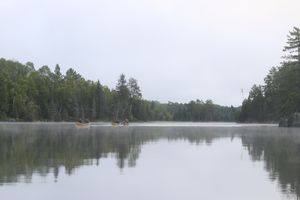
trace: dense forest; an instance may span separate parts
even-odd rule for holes
[[[142,93],[136,79],[132,78],[126,79],[125,75],[121,74],[115,88],[110,88],[101,84],[99,80],[95,81],[87,80],[78,73],[73,68],[68,69],[65,74],[62,74],[59,65],[56,65],[53,72],[47,65],[37,69],[31,61],[24,64],[12,60],[0,59],[0,120],[21,121],[71,121],[81,118],[87,118],[91,120],[121,120],[127,118],[132,121],[228,121],[255,122],[278,121],[279,119],[300,111],[300,29],[295,27],[289,32],[287,44],[284,48],[285,55],[282,63],[277,67],[273,67],[265,78],[265,85],[254,85],[251,90],[247,99],[244,100],[241,109],[237,108],[217,105],[210,100],[203,101],[198,99],[185,103],[175,103],[177,102],[162,103],[155,101],[146,100],[142,97]]]
[[[87,80],[78,73],[72,68],[68,69],[65,74],[61,73],[60,66],[56,65],[53,72],[47,65],[37,69],[31,61],[23,64],[16,61],[8,60],[1,58],[0,63],[0,120],[19,121],[72,121],[81,118],[87,118],[91,120],[121,120],[127,118],[132,121],[158,121],[162,120],[171,121],[235,121],[237,114],[237,109],[233,107],[227,107],[216,105],[210,100],[205,101],[197,100],[186,103],[160,103],[156,101],[151,101],[143,99],[140,88],[136,79],[132,78],[126,79],[125,75],[121,74],[115,88],[111,89],[103,85],[98,81]]]
[[[286,118],[292,114],[300,111],[300,28],[294,27],[292,31],[289,32],[287,43],[283,50],[286,54],[283,56],[284,60],[278,67],[274,67],[270,70],[268,75],[264,78],[265,85],[254,85],[251,90],[247,99],[243,102],[239,119],[241,121],[255,122],[276,121],[282,118]]]

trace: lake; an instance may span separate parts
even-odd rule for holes
[[[7,200],[63,200],[68,199],[77,200],[82,199],[129,200],[164,200],[168,199],[177,200],[197,200],[201,199],[210,200],[264,200],[297,199],[300,191],[300,129],[292,128],[280,128],[274,125],[260,124],[210,123],[157,122],[153,123],[134,123],[127,127],[112,127],[107,123],[93,123],[90,128],[77,129],[73,123],[0,123],[0,198]]]

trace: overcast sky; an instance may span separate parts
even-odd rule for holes
[[[99,79],[102,84],[113,88],[121,72],[128,77],[135,77],[139,82],[144,98],[164,102],[172,101],[187,102],[192,99],[212,99],[215,103],[223,105],[240,105],[242,101],[241,88],[245,90],[245,97],[253,84],[261,84],[270,67],[280,64],[282,51],[286,41],[286,36],[293,26],[299,26],[300,14],[300,0],[295,0],[0,0],[0,57],[16,60],[22,62],[32,61],[37,68],[47,64],[52,70],[58,62],[63,72],[71,67],[88,79],[95,80]]]

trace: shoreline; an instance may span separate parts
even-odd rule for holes
[[[278,124],[274,123],[248,123],[226,122],[188,122],[168,121],[151,121],[147,122],[133,122],[129,123],[129,127],[222,127],[226,128],[235,127],[278,127]],[[47,125],[56,124],[75,125],[75,122],[42,122],[44,121],[38,122],[39,121],[33,122],[6,122],[0,121],[0,125],[15,125],[13,124],[20,125],[25,124],[32,125]],[[90,123],[90,127],[112,127],[111,122],[103,121],[98,121],[96,122],[92,122]]]

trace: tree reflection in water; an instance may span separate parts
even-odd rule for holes
[[[274,127],[131,127],[121,128],[103,127],[99,126],[88,129],[76,129],[73,124],[0,124],[0,184],[18,182],[21,177],[30,182],[33,174],[37,173],[42,176],[52,173],[57,177],[61,168],[64,167],[67,174],[71,175],[77,167],[84,165],[101,165],[100,159],[113,156],[117,159],[117,164],[120,169],[124,168],[125,166],[132,167],[136,166],[143,144],[164,139],[170,141],[182,140],[197,144],[211,145],[214,140],[224,138],[240,138],[244,147],[248,150],[253,162],[262,160],[265,164],[265,170],[269,172],[270,180],[274,181],[277,180],[281,187],[283,192],[287,194],[299,194],[300,166],[300,137],[297,129],[285,129]]]
[[[258,131],[254,131],[250,134],[242,134],[241,137],[243,145],[246,147],[253,161],[263,160],[265,164],[265,170],[269,172],[269,178],[274,181],[278,179],[278,181],[283,193],[290,194],[296,194],[298,200],[300,189],[299,185],[300,181],[300,133],[299,129],[285,128],[274,128],[272,129],[263,129]]]

